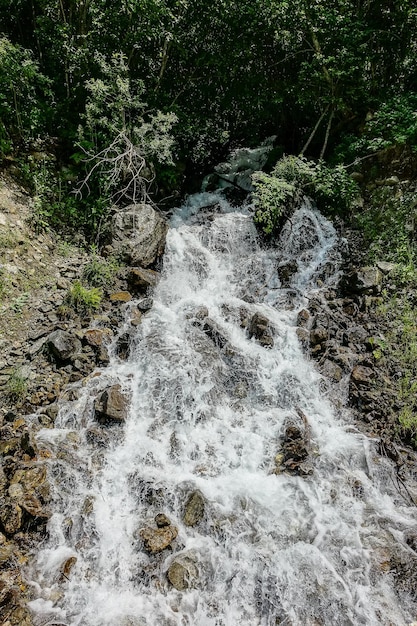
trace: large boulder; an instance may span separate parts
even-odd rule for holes
[[[132,204],[114,214],[112,224],[112,246],[115,252],[121,255],[123,259],[128,265],[148,267],[154,264],[164,251],[166,236],[168,228],[166,220],[149,204]]]
[[[81,350],[81,342],[77,337],[63,330],[56,330],[47,337],[47,344],[50,352],[58,361],[65,362],[74,358]]]
[[[122,393],[120,385],[116,384],[106,389],[96,398],[94,403],[95,417],[100,423],[113,422],[122,422],[126,419],[128,410],[128,399],[125,394]]]

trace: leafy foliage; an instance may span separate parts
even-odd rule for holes
[[[90,289],[82,285],[82,283],[78,280],[73,283],[68,292],[66,298],[66,304],[69,306],[81,315],[88,315],[100,307],[102,296],[102,290],[94,286]]]
[[[30,139],[45,129],[50,95],[50,81],[40,72],[38,63],[34,60],[31,51],[25,49],[20,46],[12,44],[4,35],[0,40],[0,154],[10,152],[14,142]]]
[[[256,209],[254,220],[258,227],[268,236],[274,235],[282,224],[289,212],[289,208],[294,202],[297,191],[295,184],[288,182],[282,178],[275,177],[262,172],[255,172],[252,177],[253,186],[255,190],[253,196]]]
[[[300,157],[286,156],[278,161],[270,176],[261,172],[256,172],[253,177],[255,191],[254,198],[257,209],[254,220],[266,235],[274,234],[293,203],[304,195],[311,197],[317,204],[320,209],[328,213],[346,213],[350,210],[358,194],[358,189],[356,184],[342,166],[329,167],[321,161],[317,162]]]

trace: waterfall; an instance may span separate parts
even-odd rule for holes
[[[42,430],[38,437],[54,452],[50,465],[54,512],[49,524],[49,535],[30,571],[36,597],[30,604],[38,624],[65,624],[69,626],[310,626],[406,625],[416,618],[416,601],[396,586],[393,574],[384,570],[384,554],[398,546],[407,549],[406,534],[416,530],[415,510],[389,486],[387,461],[378,459],[371,441],[351,425],[348,411],[335,408],[319,373],[305,355],[297,336],[297,312],[306,305],[308,295],[337,281],[338,239],[333,226],[305,201],[285,227],[276,247],[266,247],[260,242],[248,207],[233,208],[220,194],[196,194],[172,216],[161,279],[155,291],[153,306],[138,328],[128,360],[122,362],[114,351],[110,366],[75,389],[72,400],[64,401],[54,430]],[[117,383],[132,398],[125,425],[100,426],[94,420],[93,399],[102,388]],[[279,467],[286,427],[303,422],[310,435],[306,472],[291,472]],[[167,548],[155,554],[145,549],[141,528],[156,528],[155,515],[164,514],[178,532]],[[184,590],[177,590],[167,575],[175,561],[186,571]],[[249,330],[256,313],[268,322],[265,342]],[[191,497],[198,499],[200,509],[197,521],[188,524],[183,516]],[[278,268],[292,262],[293,271],[286,284],[280,282]],[[74,563],[68,575],[62,575],[62,563]]]

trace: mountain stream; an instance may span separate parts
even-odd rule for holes
[[[195,194],[172,216],[161,278],[153,296],[153,306],[137,329],[127,361],[120,360],[113,346],[111,365],[79,386],[72,400],[63,401],[54,430],[41,430],[39,437],[53,452],[50,468],[54,507],[48,538],[38,554],[30,572],[36,598],[30,604],[37,625],[60,624],[71,626],[368,626],[405,626],[416,618],[416,599],[395,586],[394,575],[384,569],[385,554],[408,549],[407,536],[417,530],[415,510],[390,486],[388,462],[377,458],[373,443],[350,423],[348,409],[335,409],[326,384],[305,355],[296,333],[297,314],[316,290],[336,283],[340,246],[333,226],[306,202],[287,223],[276,247],[265,247],[259,242],[249,207],[232,207],[221,194]],[[131,399],[127,418],[123,425],[101,426],[94,420],[93,400],[100,390],[117,383]],[[310,432],[307,466],[302,473],[280,470],[282,441],[289,423],[300,424]],[[154,553],[145,549],[141,528],[156,528],[154,518],[161,513],[178,533],[164,550]],[[248,330],[255,314],[268,318],[267,343]],[[286,286],[281,285],[277,268],[294,261],[298,269]],[[182,577],[182,590],[176,589],[167,575],[175,562]],[[184,514],[191,497],[197,501],[197,518],[187,523]],[[64,576],[62,563],[73,564]]]

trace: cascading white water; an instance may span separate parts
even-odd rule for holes
[[[38,555],[32,574],[38,598],[30,604],[39,623],[90,626],[311,626],[406,625],[416,617],[416,600],[395,590],[392,575],[383,571],[380,553],[396,544],[406,547],[405,533],[416,529],[415,512],[383,486],[384,473],[374,459],[370,442],[346,423],[324,395],[318,373],[304,355],[296,335],[296,318],[324,265],[337,262],[337,238],[332,225],[306,203],[287,224],[277,248],[262,248],[247,209],[232,209],[220,195],[199,194],[174,214],[164,259],[164,268],[151,311],[144,317],[128,362],[112,358],[112,366],[86,383],[77,400],[63,404],[55,429],[39,433],[56,454],[49,471],[55,484],[55,511],[49,526],[50,538]],[[311,474],[302,477],[273,471],[285,423],[300,412],[307,416],[312,437]],[[99,389],[116,382],[132,395],[131,408],[125,426],[100,427],[110,435],[106,445],[95,448],[85,431],[94,423],[92,402]],[[154,556],[145,552],[137,530],[152,525],[158,512],[167,515],[180,532],[170,548]],[[165,573],[178,555],[186,555],[194,567],[189,589],[179,592],[170,585]],[[265,314],[274,330],[273,347],[262,347],[242,326],[242,318]],[[204,519],[194,527],[184,525],[182,511],[190,493],[199,489],[205,500]],[[295,258],[299,268],[288,289],[279,284],[277,266]],[[61,564],[70,557],[78,559],[67,580],[60,576]],[[206,222],[200,216],[211,212]]]

